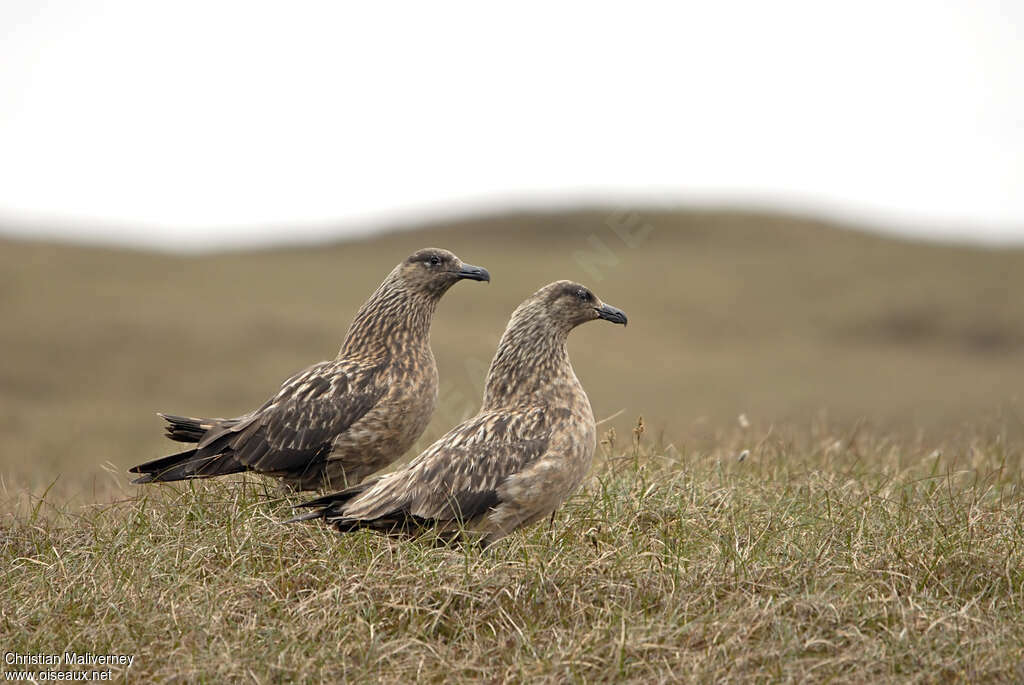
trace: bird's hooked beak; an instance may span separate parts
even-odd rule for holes
[[[456,274],[459,279],[468,279],[472,280],[490,282],[490,275],[488,271],[482,267],[464,263],[460,269]]]
[[[627,325],[627,316],[623,311],[613,306],[605,304],[595,309],[599,318],[618,324]]]

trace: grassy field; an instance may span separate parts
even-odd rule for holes
[[[0,499],[4,578],[0,641],[4,653],[85,651],[136,655],[131,669],[114,669],[115,679],[220,681],[505,679],[539,681],[1021,681],[1024,519],[1021,390],[1024,386],[1024,252],[902,242],[797,218],[723,212],[640,212],[597,211],[483,218],[335,245],[191,256],[10,241],[0,243]],[[354,310],[396,261],[426,244],[447,247],[492,272],[492,284],[459,284],[441,304],[432,335],[442,377],[441,406],[420,447],[477,407],[485,368],[512,307],[538,287],[557,278],[576,278],[631,316],[628,329],[591,324],[574,333],[569,349],[605,432],[593,477],[549,527],[537,525],[486,550],[394,542],[367,534],[340,537],[315,525],[281,527],[293,503],[260,478],[143,489],[129,485],[125,467],[167,452],[155,410],[227,417],[256,406],[290,373],[334,354]]]
[[[967,455],[928,455],[921,444],[856,434],[834,434],[817,427],[788,434],[737,431],[708,454],[630,437],[607,444],[593,481],[561,511],[553,527],[535,526],[481,552],[471,545],[448,548],[388,540],[367,532],[342,537],[318,525],[282,526],[289,509],[261,480],[153,489],[121,502],[60,512],[48,500],[35,515],[8,522],[4,535],[3,649],[26,653],[77,650],[136,655],[133,667],[114,671],[132,682],[182,679],[209,682],[374,681],[633,681],[1019,682],[1024,676],[1024,564],[1020,450],[983,435]]]

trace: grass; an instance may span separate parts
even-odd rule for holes
[[[290,504],[260,478],[147,489],[119,502],[73,509],[48,501],[4,524],[2,641],[6,651],[45,652],[74,649],[137,655],[134,666],[117,674],[132,682],[162,680],[275,682],[337,680],[633,681],[1008,682],[1024,677],[1024,558],[1023,454],[997,437],[974,435],[960,452],[928,455],[925,444],[864,432],[851,434],[804,426],[787,430],[750,428],[722,436],[713,452],[653,443],[640,430],[627,442],[606,434],[594,478],[558,515],[553,528],[537,524],[481,552],[473,544],[439,548],[424,541],[400,542],[363,532],[342,537],[319,525],[281,526]]]

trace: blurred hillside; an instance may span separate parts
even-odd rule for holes
[[[1024,360],[1024,250],[997,250],[906,242],[791,217],[722,212],[639,211],[632,216],[603,211],[499,216],[457,222],[334,245],[185,257],[165,254],[0,240],[0,456],[7,490],[27,485],[38,490],[61,474],[58,487],[96,497],[127,479],[104,472],[100,465],[109,460],[119,469],[168,451],[155,410],[214,416],[236,415],[262,402],[286,376],[315,361],[333,356],[356,309],[392,266],[419,246],[442,246],[492,271],[492,284],[460,283],[443,300],[432,332],[442,378],[442,406],[421,446],[477,407],[487,364],[512,308],[536,288],[559,277],[580,280],[630,315],[628,329],[591,323],[574,333],[570,345],[578,375],[588,389],[598,418],[623,412],[610,422],[623,436],[638,415],[676,445],[701,444],[746,416],[757,425],[825,420],[850,428],[863,420],[885,430],[941,436],[978,421],[1020,434]]]

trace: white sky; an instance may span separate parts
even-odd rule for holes
[[[578,200],[738,202],[896,225],[903,230],[981,239],[1024,241],[1024,4],[1015,0],[956,2],[706,2],[679,4],[510,3],[499,13],[487,3],[189,2],[3,0],[0,4],[0,217],[34,220],[27,230],[82,239],[196,247],[307,238],[492,206],[564,204]]]

